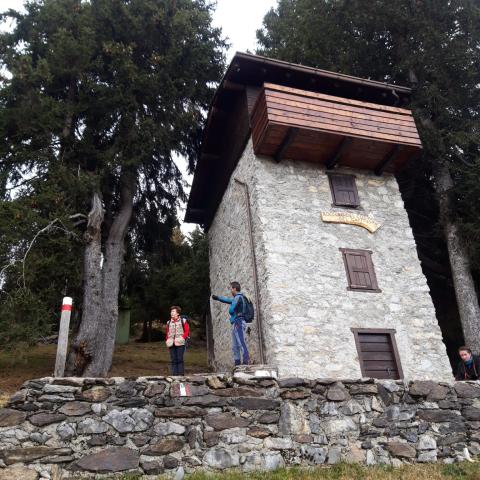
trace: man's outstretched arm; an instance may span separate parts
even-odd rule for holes
[[[232,303],[234,299],[233,297],[226,297],[214,295],[212,295],[212,299],[215,300],[219,301],[223,303],[232,304]]]

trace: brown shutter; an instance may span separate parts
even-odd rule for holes
[[[352,329],[354,334],[360,363],[361,367],[362,375],[366,377],[384,379],[399,379],[403,377],[399,356],[394,337],[395,330],[367,329]]]
[[[328,174],[334,205],[341,206],[358,207],[360,204],[354,175],[340,174]]]
[[[345,249],[341,247],[340,251],[342,252],[347,275],[348,285],[349,289],[360,290],[375,291],[379,292],[375,273],[370,251],[364,250]]]

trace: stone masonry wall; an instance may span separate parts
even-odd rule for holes
[[[88,477],[120,471],[141,473],[152,476],[162,473],[190,472],[199,469],[213,470],[235,468],[247,471],[254,469],[271,469],[287,465],[314,465],[344,461],[398,466],[403,462],[453,462],[480,453],[480,384],[476,382],[441,383],[428,381],[405,383],[401,381],[347,380],[286,378],[278,380],[246,368],[231,374],[184,377],[155,377],[95,379],[67,378],[58,379],[46,378],[29,381],[12,397],[8,406],[0,410],[0,480],[50,478],[77,478],[81,474]]]
[[[248,185],[250,204],[252,211],[254,230],[255,253],[257,257],[262,255],[263,242],[259,232],[256,209],[257,201],[256,179],[255,175],[256,161],[250,142],[232,175],[228,186],[216,213],[214,220],[208,231],[211,293],[226,296],[231,296],[229,285],[231,281],[239,281],[242,287],[242,291],[255,303],[255,297],[253,275],[253,262],[250,244],[247,217],[248,208],[247,199],[244,187],[234,180],[238,179]],[[231,348],[231,331],[228,312],[228,305],[215,301],[211,301],[212,324],[213,330],[215,366],[217,370],[223,370],[233,365],[233,358]],[[247,343],[250,351],[251,363],[258,364],[262,362],[259,357],[258,320],[250,325],[251,331],[247,338]],[[260,279],[259,284],[260,296],[265,295],[262,279],[265,275],[259,272]],[[260,302],[266,301],[260,297]]]
[[[257,256],[265,299],[262,304],[265,325],[268,363],[277,366],[281,376],[331,377],[362,376],[352,328],[371,328],[396,329],[395,337],[405,379],[452,380],[451,369],[425,278],[422,272],[409,222],[396,180],[392,175],[376,176],[370,172],[339,168],[338,172],[355,174],[361,207],[355,213],[371,216],[383,226],[374,233],[355,225],[324,223],[321,219],[321,211],[353,212],[352,210],[333,206],[328,177],[323,166],[311,163],[294,162],[286,160],[276,163],[271,158],[253,157],[249,146],[240,162],[254,163],[254,185],[255,231],[260,232],[256,242],[262,249]],[[348,291],[346,274],[340,247],[371,250],[380,293]],[[214,262],[210,273],[214,278],[218,271]],[[221,208],[226,211],[228,198],[224,198]],[[219,228],[215,232],[215,237],[220,237]]]

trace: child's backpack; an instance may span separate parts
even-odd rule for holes
[[[246,323],[252,323],[254,319],[254,308],[253,304],[249,298],[242,294],[243,308],[243,317]]]

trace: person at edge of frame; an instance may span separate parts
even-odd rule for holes
[[[235,365],[239,365],[242,363],[245,365],[249,365],[249,351],[245,340],[246,324],[244,317],[244,303],[239,282],[233,280],[230,284],[231,297],[218,296],[213,294],[211,299],[225,303],[230,304],[229,310],[230,318],[230,323],[232,327],[232,351]],[[242,351],[243,363],[240,354]]]
[[[455,380],[478,380],[480,372],[480,357],[472,353],[471,349],[465,346],[461,346],[458,350],[459,355],[461,359],[457,366],[457,370],[455,376]]]
[[[171,317],[166,326],[166,345],[169,351],[171,360],[171,372],[173,376],[184,375],[184,355],[186,346],[186,342],[189,336],[189,326],[187,320],[181,317],[181,306],[171,306]]]

